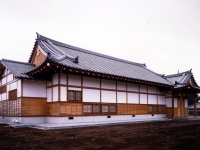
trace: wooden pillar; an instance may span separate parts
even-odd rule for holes
[[[194,116],[195,118],[197,114],[196,111],[196,94],[194,94]]]
[[[182,111],[184,111],[183,104],[183,91],[181,91],[180,102],[180,116],[183,117],[184,116],[184,112]]]
[[[174,117],[174,96],[172,92],[172,117]]]

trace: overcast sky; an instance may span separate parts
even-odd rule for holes
[[[149,69],[162,74],[172,74],[177,73],[179,68],[179,72],[187,71],[191,69],[198,84],[200,85],[200,63],[199,59],[200,49],[200,0],[16,0],[0,0],[0,60],[2,58],[27,62],[29,58],[35,42],[36,36],[36,31],[40,34],[59,41],[79,47],[101,53],[128,60],[140,63],[145,63]]]

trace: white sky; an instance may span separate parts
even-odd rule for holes
[[[172,74],[177,73],[178,69],[181,72],[193,69],[192,71],[197,82],[200,86],[200,65],[199,61],[200,43],[200,0],[16,0],[0,0],[0,60],[2,58],[27,62],[34,45],[37,31],[40,34],[59,41],[79,47],[101,53],[128,60],[140,63],[146,63],[148,68],[158,73],[167,74]]]

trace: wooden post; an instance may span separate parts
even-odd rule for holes
[[[196,94],[194,94],[194,116],[195,118],[197,114],[196,111]]]
[[[174,96],[172,92],[172,117],[174,117]]]

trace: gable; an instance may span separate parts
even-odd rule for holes
[[[33,50],[33,54],[30,59],[30,63],[35,64],[33,65],[38,66],[44,62],[47,56],[47,55],[41,48],[38,44],[34,47],[36,48]]]

